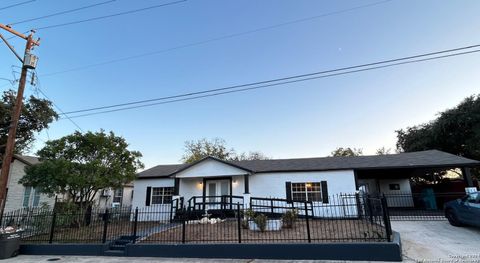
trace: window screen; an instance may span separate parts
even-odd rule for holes
[[[153,187],[152,190],[151,200],[151,204],[170,204],[172,200],[172,197],[174,189],[173,187]]]
[[[319,182],[305,182],[300,183],[292,183],[291,187],[292,191],[292,200],[295,201],[322,201],[321,187],[321,183]]]

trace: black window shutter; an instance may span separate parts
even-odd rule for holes
[[[146,193],[145,206],[150,206],[151,200],[151,187],[147,187]]]
[[[175,178],[174,181],[174,190],[173,195],[179,195],[179,194],[180,178]]]
[[[328,198],[329,199],[327,183],[327,181],[321,181],[321,185],[322,201],[323,203],[327,203],[329,202]]]
[[[287,202],[291,203],[292,202],[291,187],[291,182],[286,182],[286,196]]]

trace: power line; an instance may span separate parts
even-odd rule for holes
[[[280,82],[257,86],[243,88],[239,89],[223,91],[219,92],[202,95],[191,97],[183,98],[172,100],[153,103],[141,105],[103,111],[84,114],[72,116],[68,118],[76,118],[108,113],[133,109],[177,102],[197,99],[216,96],[233,93],[246,91],[259,89],[264,88],[289,84],[299,82],[344,75],[361,72],[391,67],[403,65],[428,61],[457,56],[476,53],[480,52],[480,48],[476,50],[468,51],[426,58],[422,58],[418,59],[393,63],[385,65],[378,65],[378,63],[370,63],[370,65],[374,65],[377,64],[378,66],[370,66],[365,68],[355,69],[357,66],[349,67],[351,70],[340,72],[333,73],[325,75],[315,76],[305,77],[307,78],[296,79]],[[333,72],[336,70],[331,70],[329,72]]]
[[[0,8],[0,10],[3,10],[15,7],[26,4],[37,1],[35,0],[28,0],[30,1],[26,1],[18,3],[3,7]]]
[[[184,2],[188,1],[186,0],[177,0],[179,1],[170,2],[162,4],[155,5],[148,7],[132,10],[122,12],[108,15],[101,16],[85,19],[69,22],[57,24],[36,28],[36,30],[42,30],[61,27],[71,25],[88,22],[119,16],[135,13],[141,12],[157,8],[178,4]]]
[[[94,4],[85,6],[73,9],[63,11],[51,14],[41,16],[33,18],[23,20],[8,24],[11,25],[16,25],[33,21],[35,21],[43,19],[61,15],[76,12],[82,10],[83,10],[111,3],[116,1],[118,0],[111,0],[107,1],[101,2]]]
[[[83,132],[83,130],[76,122],[71,119],[68,115],[64,114],[63,110],[54,102],[39,88],[38,87],[38,91],[46,98],[50,101],[52,102],[52,103],[57,109],[59,111],[66,117],[61,119],[67,119],[73,124],[82,132]]]
[[[67,119],[82,132],[83,132],[83,129],[73,120],[66,114],[64,112],[54,101],[50,99],[40,87],[41,85],[40,81],[37,76],[37,84],[38,84],[37,88],[38,92],[39,92],[54,105],[55,108],[64,116],[66,116],[61,119]],[[35,70],[35,72],[38,77],[38,74]]]
[[[151,99],[130,102],[98,107],[91,108],[67,112],[65,114],[71,114],[113,108],[132,105],[177,98],[203,94],[208,93],[220,91],[229,90],[250,86],[252,86],[270,83],[306,77],[317,75],[325,74],[366,67],[389,63],[397,62],[419,58],[465,50],[480,47],[480,44],[474,45],[439,51],[427,53],[393,59],[379,61],[371,63],[363,64],[358,65],[327,70],[310,73],[279,78],[232,86],[225,87],[214,89],[210,89],[201,91],[182,94]]]
[[[43,74],[42,77],[52,76],[76,71],[83,70],[94,67],[116,63],[149,56],[156,55],[190,47],[197,46],[227,39],[229,39],[259,32],[273,29],[285,26],[309,21],[321,18],[357,10],[371,7],[393,1],[394,0],[386,0],[368,4],[321,14],[314,16],[297,19],[281,23],[258,28],[250,30],[221,36],[204,40],[189,43],[173,47],[155,51],[125,57],[121,58],[104,61],[83,66],[76,67],[64,70]]]

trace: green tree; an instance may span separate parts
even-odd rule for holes
[[[330,156],[337,157],[346,157],[359,156],[363,155],[363,151],[360,147],[359,149],[355,148],[345,147],[347,148],[342,147],[338,147],[338,148],[331,152]]]
[[[240,154],[235,155],[231,160],[241,161],[248,160],[265,160],[272,159],[261,152],[257,151],[251,151],[247,153],[244,152]]]
[[[438,117],[429,123],[403,129],[397,131],[397,150],[407,152],[435,149],[470,158],[476,159],[480,159],[480,95],[468,97],[455,107],[440,113]]]
[[[17,130],[16,142],[15,147],[15,152],[21,153],[28,149],[29,147],[35,139],[35,133],[37,133],[48,127],[50,123],[51,123],[59,117],[53,109],[50,101],[31,96],[24,102]],[[12,90],[4,91],[0,103],[0,157],[2,156],[5,150],[5,146],[11,121],[11,116],[16,97],[16,93]],[[1,157],[0,160],[4,160]]]
[[[182,162],[187,163],[192,163],[196,161],[200,160],[208,156],[215,157],[219,159],[231,161],[248,160],[257,160],[270,159],[262,153],[257,151],[246,153],[237,154],[237,152],[232,148],[227,148],[225,140],[219,138],[215,138],[211,140],[207,140],[206,137],[198,140],[193,141],[193,140],[185,142],[185,152],[181,160]]]
[[[435,149],[470,158],[480,160],[480,95],[468,97],[455,107],[440,113],[437,118],[429,122],[397,131],[397,150],[406,152],[428,150]],[[477,168],[473,174],[480,179],[480,173]]]
[[[386,155],[391,154],[391,150],[390,148],[380,147],[382,148],[378,148],[375,153],[377,155]]]
[[[124,138],[117,136],[112,132],[106,134],[103,130],[95,133],[89,132],[83,134],[79,132],[63,137],[57,140],[48,141],[45,146],[37,153],[40,158],[40,163],[26,168],[26,174],[19,182],[25,185],[39,187],[42,192],[52,196],[58,194],[65,195],[72,202],[82,205],[91,203],[98,191],[107,188],[116,188],[121,187],[125,184],[134,180],[137,169],[144,168],[139,159],[142,156],[140,152],[127,150],[128,145]]]

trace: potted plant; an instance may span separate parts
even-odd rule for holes
[[[293,209],[286,212],[282,215],[282,219],[283,227],[286,228],[293,228],[294,225],[298,218],[298,213],[297,209]]]
[[[250,209],[246,211],[245,215],[246,219],[248,222],[248,227],[250,230],[263,232],[266,231],[273,231],[280,230],[282,227],[282,220],[280,219],[270,219],[264,214],[260,213],[256,214],[253,210]]]

